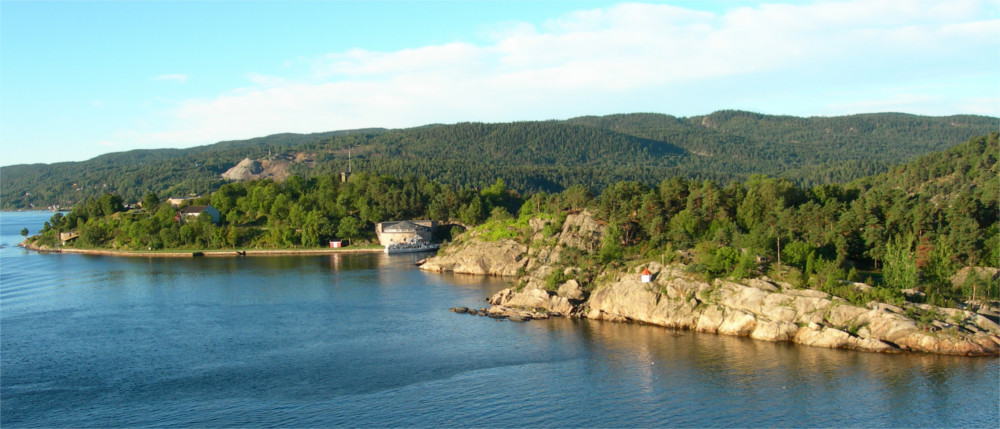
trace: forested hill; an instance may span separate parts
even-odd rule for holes
[[[553,121],[435,125],[399,130],[371,129],[309,134],[283,134],[241,141],[224,142],[188,149],[142,150],[108,154],[83,162],[10,166],[0,169],[2,209],[39,208],[57,204],[68,207],[87,198],[113,192],[132,202],[151,191],[168,197],[207,193],[226,183],[220,175],[244,159],[288,159],[287,173],[308,177],[346,171],[350,151],[354,170],[403,177],[410,175],[424,176],[449,185],[485,187],[502,177],[510,188],[521,191],[557,191],[579,183],[597,192],[618,181],[633,180],[651,184],[676,176],[726,183],[756,174],[785,177],[803,186],[847,182],[886,171],[889,167],[923,154],[943,150],[977,136],[999,130],[998,118],[975,116],[929,117],[891,113],[809,118],[764,115],[738,111],[721,111],[709,115],[682,118],[659,114],[626,114]]]

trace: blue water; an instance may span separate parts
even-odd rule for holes
[[[24,226],[35,232],[52,213],[1,213],[0,222],[0,304],[0,427],[270,426],[435,427],[595,427],[732,426],[999,427],[1000,418],[1000,359],[923,355],[885,355],[808,347],[662,329],[657,327],[559,319],[518,323],[450,313],[449,306],[483,307],[482,299],[505,286],[499,280],[423,273],[412,264],[423,255],[358,255],[181,259],[127,258],[32,253],[14,247]]]

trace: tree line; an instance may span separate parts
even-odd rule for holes
[[[80,236],[67,246],[129,250],[318,247],[334,238],[362,241],[374,240],[374,224],[387,220],[428,219],[472,225],[481,223],[494,210],[515,211],[521,203],[518,194],[509,191],[501,180],[484,189],[450,187],[412,175],[404,179],[358,173],[345,183],[335,176],[308,178],[293,175],[281,184],[269,179],[224,184],[212,194],[185,202],[176,208],[154,193],[145,194],[140,208],[128,207],[121,196],[109,193],[78,205],[66,214],[56,213],[41,230],[42,244],[55,245],[59,232],[76,231]],[[207,214],[191,220],[180,215],[180,210],[190,205],[210,205],[220,212],[220,222],[216,223]]]
[[[53,245],[59,232],[78,231],[79,237],[71,246],[125,249],[321,247],[328,239],[373,240],[375,222],[423,218],[474,226],[489,223],[501,236],[534,215],[558,218],[569,211],[590,209],[609,227],[601,245],[572,262],[595,269],[632,258],[689,254],[689,269],[711,276],[750,277],[778,267],[803,286],[816,285],[832,292],[843,292],[843,279],[883,285],[884,300],[898,299],[901,290],[921,286],[937,304],[957,299],[970,291],[953,289],[950,280],[960,267],[1000,265],[1000,182],[998,133],[994,133],[896,167],[887,173],[847,183],[802,187],[786,178],[753,175],[743,182],[720,183],[672,176],[651,187],[640,181],[618,181],[596,196],[587,186],[575,185],[554,193],[541,191],[524,195],[510,189],[502,178],[487,187],[455,187],[413,175],[402,178],[359,173],[342,183],[337,176],[312,177],[293,176],[282,183],[266,180],[225,184],[212,194],[194,200],[190,204],[210,204],[221,212],[222,222],[214,225],[208,217],[186,221],[154,192],[145,195],[141,210],[128,210],[121,196],[109,193],[76,206],[70,213],[54,215],[40,234]],[[997,295],[995,282],[970,284],[988,297]]]

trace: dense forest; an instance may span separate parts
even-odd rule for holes
[[[7,210],[72,205],[110,193],[135,203],[151,192],[164,197],[204,196],[228,183],[220,175],[244,159],[301,158],[289,167],[289,174],[309,179],[326,177],[348,169],[348,153],[354,168],[374,176],[425,177],[446,186],[484,188],[500,177],[509,188],[524,194],[540,191],[559,192],[578,184],[597,194],[617,182],[632,181],[654,186],[667,176],[697,181],[710,180],[722,186],[760,174],[788,180],[801,187],[848,182],[887,171],[890,166],[930,152],[944,150],[973,136],[998,131],[998,118],[975,116],[926,117],[891,113],[809,118],[764,115],[739,111],[721,111],[709,115],[681,118],[659,114],[631,114],[577,118],[561,121],[432,125],[402,130],[368,129],[302,135],[284,134],[186,149],[141,150],[103,155],[84,162],[8,166],[0,168],[0,208]]]
[[[40,233],[39,244],[55,245],[59,232],[76,231],[80,236],[70,246],[124,249],[292,247],[315,247],[334,237],[364,241],[373,239],[373,223],[388,220],[424,218],[479,227],[488,239],[516,238],[525,231],[530,218],[564,219],[568,212],[590,209],[609,228],[600,247],[565,258],[592,280],[608,265],[631,259],[655,257],[686,260],[688,269],[710,277],[727,276],[737,278],[776,273],[805,287],[814,287],[858,301],[874,299],[891,302],[901,299],[903,289],[921,287],[930,302],[943,306],[977,295],[996,298],[997,283],[972,277],[956,289],[950,279],[961,267],[1000,265],[1000,200],[999,133],[992,133],[892,168],[889,172],[842,184],[801,187],[787,178],[753,175],[745,181],[721,184],[711,180],[693,180],[682,176],[670,177],[653,186],[635,180],[612,183],[596,197],[586,186],[573,185],[558,193],[538,192],[523,195],[508,188],[503,178],[484,188],[457,187],[410,175],[402,179],[387,175],[356,174],[346,183],[333,176],[309,177],[293,176],[281,184],[268,180],[224,184],[215,192],[189,204],[210,204],[220,210],[223,220],[217,225],[205,216],[187,221],[153,192],[144,196],[141,209],[128,209],[121,196],[108,193],[77,205],[69,214],[55,214]],[[863,294],[844,285],[843,280],[862,281],[879,287]]]
[[[520,196],[508,190],[502,180],[485,189],[454,188],[413,176],[402,179],[358,173],[345,183],[334,177],[315,177],[308,180],[295,175],[282,183],[267,179],[225,184],[211,195],[186,201],[175,207],[155,193],[146,194],[137,207],[127,207],[121,196],[109,193],[84,201],[67,214],[57,213],[45,224],[39,244],[55,246],[59,232],[77,231],[79,237],[67,245],[72,247],[129,250],[315,247],[335,237],[356,242],[374,240],[374,224],[382,221],[423,218],[475,225],[481,223],[493,212],[516,212],[521,203]],[[182,217],[179,210],[192,205],[210,205],[220,211],[221,218],[217,224],[208,214],[190,219]]]

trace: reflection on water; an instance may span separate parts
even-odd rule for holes
[[[582,320],[578,321],[544,320],[546,340],[578,335],[589,350],[595,350],[590,376],[632,379],[636,400],[654,402],[669,397],[674,406],[698,408],[691,402],[720,405],[713,418],[739,425],[756,426],[766,420],[769,425],[818,426],[840,425],[889,426],[994,426],[1000,413],[1000,366],[997,358],[974,358],[920,354],[881,354],[757,341],[744,338],[674,330],[651,326]]]
[[[40,254],[0,248],[0,398],[0,422],[5,426],[195,426],[399,426],[748,427],[854,426],[875,427],[997,427],[1000,422],[1000,360],[912,354],[887,355],[817,348],[629,324],[560,319],[515,323],[448,312],[453,306],[480,307],[483,299],[505,286],[503,279],[421,272],[413,265],[427,254],[347,254],[269,257],[172,259]],[[3,217],[4,241],[15,239],[21,227]]]

